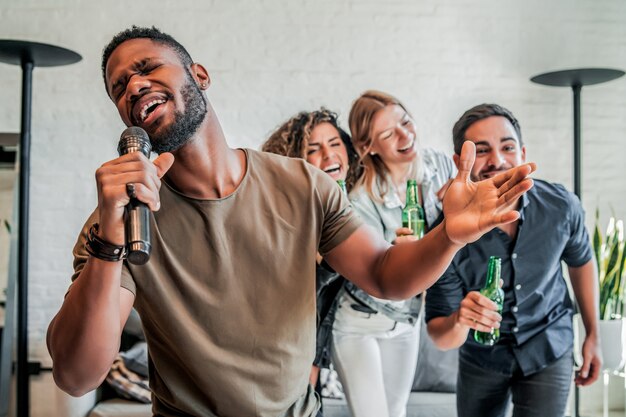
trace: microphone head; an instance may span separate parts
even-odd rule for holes
[[[136,126],[127,127],[122,133],[118,145],[118,152],[120,156],[134,152],[142,152],[144,156],[149,157],[151,150],[151,143],[148,135],[144,129]]]

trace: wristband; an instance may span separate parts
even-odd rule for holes
[[[97,234],[99,227],[98,223],[95,223],[90,227],[87,239],[85,243],[85,248],[90,255],[102,260],[110,262],[116,262],[125,259],[127,254],[126,246],[122,245],[115,245],[100,238]]]

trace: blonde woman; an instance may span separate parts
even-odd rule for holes
[[[413,118],[402,103],[391,95],[377,91],[367,91],[354,102],[350,113],[349,122],[353,143],[364,171],[351,193],[352,204],[365,222],[376,229],[389,242],[398,243],[403,240],[410,240],[410,230],[402,228],[401,211],[405,203],[407,179],[416,179],[421,201],[425,210],[427,230],[436,224],[442,211],[441,200],[448,181],[456,175],[456,169],[452,160],[440,152],[419,147]],[[402,301],[388,301],[371,296],[350,282],[347,282],[341,295],[333,329],[332,358],[344,388],[353,417],[404,417],[413,380],[418,354],[420,313],[422,301],[421,296]]]

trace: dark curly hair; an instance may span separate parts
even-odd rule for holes
[[[294,116],[277,128],[265,142],[261,147],[261,151],[269,152],[285,156],[301,158],[306,160],[307,157],[306,152],[311,133],[315,127],[323,123],[329,123],[336,128],[345,147],[348,155],[349,168],[346,183],[347,189],[350,190],[358,178],[360,171],[358,164],[358,155],[354,149],[349,134],[340,127],[339,127],[337,114],[323,107],[318,110],[310,112],[303,111]]]
[[[520,146],[523,146],[521,127],[518,121],[514,116],[511,111],[497,104],[488,104],[484,103],[473,107],[465,112],[455,124],[452,131],[453,137],[454,152],[458,155],[460,155],[463,144],[466,139],[464,135],[471,125],[478,121],[494,116],[501,116],[506,118],[511,124],[517,134]]]
[[[102,75],[106,85],[106,66],[110,57],[113,52],[119,45],[128,40],[145,38],[169,47],[177,54],[181,62],[185,67],[189,67],[194,62],[186,49],[177,41],[171,36],[161,31],[155,27],[139,27],[134,25],[130,28],[116,34],[103,50],[101,67],[102,71]]]

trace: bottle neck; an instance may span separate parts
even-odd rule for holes
[[[498,257],[491,257],[489,261],[486,281],[485,288],[498,289],[500,284],[501,270],[501,259]]]
[[[348,194],[346,186],[345,180],[340,179],[336,181],[338,182],[337,183],[340,188],[343,192],[343,193],[347,195]]]
[[[419,205],[419,197],[418,188],[416,183],[412,182],[412,183],[407,184],[406,195],[406,203],[405,201],[406,206],[412,206]]]

